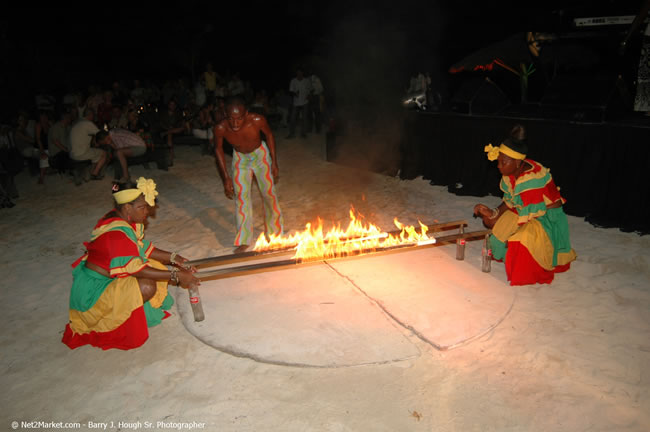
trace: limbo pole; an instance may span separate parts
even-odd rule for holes
[[[372,249],[338,257],[326,257],[315,259],[304,260],[299,258],[294,258],[281,260],[220,269],[206,270],[195,273],[196,277],[203,281],[221,279],[292,268],[298,265],[304,265],[317,264],[324,261],[354,257],[376,256],[378,254],[388,253],[420,249],[445,244],[454,243],[460,239],[467,239],[482,238],[491,231],[488,230],[477,231],[464,233],[452,234],[425,241],[414,243],[409,243],[380,248]]]
[[[225,255],[210,257],[188,261],[186,264],[194,267],[198,269],[248,261],[255,260],[262,258],[267,258],[285,256],[291,255],[295,253],[295,245],[280,249],[274,249],[262,251],[249,251]],[[442,231],[461,227],[461,233],[464,226],[468,226],[467,221],[463,220],[425,225],[431,232]],[[352,237],[339,239],[342,241],[361,241],[365,237]],[[385,234],[386,236],[393,235],[399,235],[402,230],[396,230]]]

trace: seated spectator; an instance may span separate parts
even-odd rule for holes
[[[145,126],[140,118],[138,111],[134,109],[130,109],[127,113],[127,129],[135,133],[139,133],[145,129]]]
[[[191,134],[192,128],[192,123],[196,117],[198,117],[201,109],[204,104],[200,105],[196,104],[196,98],[192,95],[188,100],[188,102],[182,112],[183,112],[184,119],[187,133]]]
[[[212,130],[215,124],[213,116],[214,107],[213,103],[208,102],[203,105],[197,114],[192,118],[191,125],[191,130],[194,137],[201,139],[213,140],[213,132]]]
[[[99,146],[110,146],[115,150],[114,154],[121,166],[122,178],[115,180],[120,183],[125,183],[129,181],[130,177],[128,167],[127,158],[131,158],[145,155],[147,148],[145,141],[137,134],[125,129],[116,128],[109,131],[99,131],[96,135],[96,141]]]
[[[69,138],[72,121],[72,113],[68,110],[64,110],[59,113],[59,118],[51,127],[48,134],[48,144],[50,165],[62,173],[69,165]]]
[[[130,110],[127,114],[128,123],[126,129],[134,133],[135,133],[143,139],[148,148],[152,149],[154,148],[154,144],[150,126],[139,114],[137,110]]]
[[[292,107],[292,97],[290,93],[283,89],[279,89],[275,94],[273,101],[273,106],[275,107],[275,111],[279,114],[280,118],[280,126],[287,129],[291,109]]]
[[[88,108],[84,112],[84,117],[77,122],[71,129],[70,134],[70,158],[75,161],[79,161],[90,160],[92,164],[90,179],[95,180],[99,180],[103,178],[101,171],[107,161],[107,155],[106,151],[99,148],[95,145],[95,137],[99,129],[94,122],[94,111]]]
[[[249,108],[249,112],[253,112],[264,115],[264,116],[268,116],[269,112],[269,103],[265,90],[261,90],[256,92],[255,96],[252,101]]]
[[[227,118],[227,115],[225,105],[225,99],[223,98],[217,98],[216,106],[215,107],[213,112],[214,122],[215,125],[220,123],[223,120]]]
[[[109,129],[118,128],[126,129],[128,126],[128,122],[127,118],[126,113],[124,113],[121,105],[113,105],[112,110],[110,123],[109,121],[108,125]]]

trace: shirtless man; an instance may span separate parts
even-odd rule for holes
[[[242,98],[234,96],[226,104],[227,117],[216,125],[214,129],[215,149],[217,164],[224,186],[224,192],[227,198],[236,200],[236,220],[237,232],[234,242],[236,253],[245,251],[253,240],[253,218],[251,193],[254,176],[256,180],[263,199],[265,219],[265,231],[267,236],[271,234],[278,235],[283,234],[283,219],[274,185],[278,180],[279,171],[275,148],[275,141],[271,130],[264,116],[256,113],[249,113]],[[226,167],[223,146],[224,137],[233,148],[232,167],[232,179]],[[265,134],[266,142],[262,140],[261,133]]]

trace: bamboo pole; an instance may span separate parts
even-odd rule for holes
[[[221,269],[207,270],[195,273],[196,277],[203,281],[221,279],[253,274],[257,273],[281,270],[293,267],[297,265],[306,265],[317,264],[323,261],[328,261],[336,259],[344,259],[352,257],[359,257],[374,256],[381,254],[426,248],[444,244],[454,243],[459,239],[470,239],[482,237],[491,232],[488,230],[470,232],[453,234],[439,237],[428,242],[410,243],[381,248],[339,257],[333,257],[303,261],[302,259],[294,258],[288,259]]]
[[[188,261],[186,264],[194,267],[198,269],[223,265],[243,262],[265,258],[271,258],[295,254],[295,246],[282,249],[276,249],[264,251],[249,251],[225,255],[210,257]],[[447,222],[427,225],[427,228],[432,232],[442,231],[460,227],[461,229],[468,225],[466,220],[458,220]],[[390,231],[387,235],[399,235],[401,230]],[[362,240],[363,236],[358,238],[350,238],[346,240]]]

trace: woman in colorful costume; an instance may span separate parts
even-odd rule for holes
[[[491,210],[487,205],[477,204],[474,208],[474,214],[481,217],[486,227],[491,228],[490,245],[494,259],[505,262],[506,273],[511,285],[522,285],[540,283],[549,283],[554,279],[554,274],[568,270],[571,262],[577,258],[570,244],[568,221],[562,207],[565,202],[553,180],[549,169],[534,161],[526,158],[527,149],[525,128],[517,124],[512,130],[509,137],[498,148],[491,145],[484,147],[490,161],[498,160],[498,168],[502,175],[500,187],[503,192],[503,202],[497,207]]]
[[[200,285],[200,281],[194,276],[195,268],[186,268],[187,259],[177,254],[158,249],[150,242],[144,239],[144,229],[150,209],[155,206],[155,198],[158,193],[152,180],[141,177],[136,184],[113,184],[115,208],[100,219],[92,232],[91,241],[86,243],[86,253],[73,264],[73,281],[70,298],[69,322],[66,326],[62,341],[72,349],[87,344],[104,349],[116,348],[126,350],[141,346],[148,339],[148,328],[158,324],[169,315],[173,300],[167,289],[168,282],[187,288]]]

